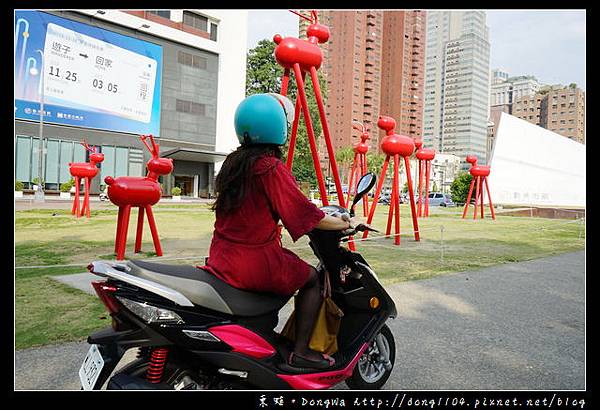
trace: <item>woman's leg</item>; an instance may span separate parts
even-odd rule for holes
[[[320,288],[317,270],[311,267],[309,278],[305,285],[300,289],[295,301],[295,312],[296,317],[295,330],[296,339],[294,348],[294,352],[299,355],[311,360],[322,360],[324,356],[308,348],[310,338],[321,302]]]

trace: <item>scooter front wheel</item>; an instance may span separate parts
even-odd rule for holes
[[[361,357],[355,368],[351,377],[345,381],[350,389],[359,390],[371,390],[380,389],[388,380],[392,372],[395,359],[395,343],[393,335],[388,326],[384,325],[381,330]]]

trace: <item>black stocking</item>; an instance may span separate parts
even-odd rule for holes
[[[317,271],[312,267],[308,282],[300,289],[295,301],[295,312],[296,317],[295,330],[296,339],[294,348],[294,352],[309,359],[316,360],[323,357],[316,352],[310,350],[308,346],[318,311],[321,305],[321,298],[319,282]]]

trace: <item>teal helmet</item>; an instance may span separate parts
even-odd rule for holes
[[[295,107],[288,98],[282,95],[273,93],[266,93],[264,94],[257,94],[246,97],[239,105],[236,110],[234,118],[235,131],[241,144],[267,144],[284,145],[287,140],[289,126],[293,120]]]

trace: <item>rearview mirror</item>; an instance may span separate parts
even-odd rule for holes
[[[354,198],[350,211],[351,215],[354,215],[354,208],[358,201],[372,189],[376,182],[376,176],[373,172],[369,172],[361,177],[357,185],[357,192]]]

